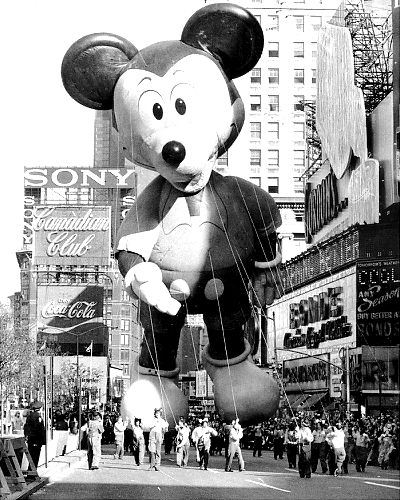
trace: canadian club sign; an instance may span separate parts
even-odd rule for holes
[[[37,323],[39,336],[50,344],[60,345],[62,352],[76,352],[77,335],[82,346],[91,344],[98,345],[97,352],[101,354],[104,343],[103,302],[104,291],[102,287],[97,285],[81,286],[47,285],[39,285],[37,294]],[[71,344],[69,349],[62,348],[67,344]]]
[[[32,228],[34,232],[33,260],[35,265],[107,265],[109,260],[111,241],[110,207],[86,206],[73,207],[69,206],[58,207],[46,206],[35,206],[33,210]]]

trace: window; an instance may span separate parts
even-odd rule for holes
[[[271,16],[267,16],[267,30],[274,31],[278,31],[279,29],[279,17],[276,15],[269,15]]]
[[[110,318],[105,318],[107,319],[103,319],[104,324],[109,328],[113,327],[112,326],[112,319]]]
[[[250,180],[251,182],[259,187],[261,187],[261,177],[250,177]]]
[[[304,84],[304,69],[295,69],[294,72],[294,83],[297,84]]]
[[[123,334],[125,333],[121,334],[120,335],[120,344],[123,345],[129,346],[129,339],[130,335],[128,334]]]
[[[219,166],[228,166],[228,151],[226,151],[218,158],[217,162]]]
[[[294,150],[294,170],[296,173],[300,173],[300,175],[304,172],[305,162],[305,151],[303,150]]]
[[[271,84],[279,84],[279,69],[277,68],[268,68],[268,82]]]
[[[124,290],[123,290],[121,294],[121,299],[122,301],[126,301],[127,302],[131,300],[128,293]]]
[[[295,27],[296,31],[300,31],[303,32],[304,30],[304,16],[293,16],[295,24]]]
[[[125,349],[122,349],[121,352],[121,359],[120,357],[121,361],[129,362],[127,361],[129,361],[129,350]]]
[[[120,329],[124,331],[130,331],[130,320],[128,319],[121,319],[120,322]]]
[[[305,129],[304,122],[294,122],[293,125],[293,130],[294,140],[296,141],[300,141],[304,140],[304,135]]]
[[[252,139],[261,139],[261,122],[250,122],[251,138]]]
[[[279,193],[279,178],[277,177],[272,177],[268,178],[268,185],[267,189],[269,193]]]
[[[130,306],[129,306],[123,305],[125,306],[121,306],[120,312],[121,316],[127,317],[130,318],[131,314],[131,310]]]
[[[122,373],[124,376],[128,376],[129,374],[129,364],[122,364]]]
[[[304,43],[302,42],[294,42],[293,45],[294,53],[294,57],[303,58],[304,58]]]
[[[274,112],[278,112],[279,110],[279,95],[269,95],[268,98],[268,110]]]
[[[279,138],[279,123],[277,122],[268,122],[267,127],[267,139],[270,141],[278,140]]]
[[[303,188],[303,183],[301,177],[293,177],[294,191],[296,193],[303,193],[304,189]]]
[[[317,44],[316,42],[312,42],[311,45],[311,57],[314,59],[318,58],[317,57]]]
[[[311,70],[312,72],[311,82],[314,84],[316,84],[316,69],[313,69]]]
[[[311,24],[314,31],[319,31],[322,25],[322,17],[320,16],[311,16]]]
[[[268,45],[268,57],[279,57],[279,42],[269,42]]]
[[[112,334],[110,331],[109,336],[109,343],[111,346],[112,342]]]
[[[256,166],[260,167],[261,165],[261,150],[257,149],[251,149],[250,152],[250,165],[252,166]]]
[[[251,95],[250,98],[250,103],[251,111],[261,111],[261,95]]]
[[[261,84],[261,68],[254,68],[251,73],[251,83],[253,84],[257,84],[257,85]]]
[[[269,150],[268,153],[268,169],[275,169],[279,167],[279,150]]]
[[[294,110],[295,112],[304,111],[304,95],[295,95],[294,98]]]

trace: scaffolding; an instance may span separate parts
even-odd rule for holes
[[[330,22],[337,25],[347,27],[351,34],[354,61],[355,85],[363,91],[365,109],[368,116],[376,107],[393,89],[393,70],[392,66],[393,54],[392,19],[390,3],[386,0],[380,0],[376,3],[375,8],[379,10],[379,14],[375,13],[373,2],[367,2],[372,5],[366,9],[364,0],[343,1]],[[306,145],[307,159],[306,168],[302,176],[303,180],[309,179],[323,164],[322,157],[321,142],[316,129],[316,101],[304,101],[304,107],[306,119]]]
[[[380,3],[382,11],[377,15],[370,10],[365,8],[364,0],[346,2],[346,11],[344,15],[344,24],[349,29],[352,40],[354,63],[355,85],[363,91],[366,113],[370,114],[376,107],[393,89],[393,78],[392,61],[393,57],[392,34],[392,21],[390,5],[384,6],[385,1]]]

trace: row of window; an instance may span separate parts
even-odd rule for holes
[[[268,84],[273,85],[279,85],[279,68],[267,68],[267,80]],[[305,72],[304,68],[298,68],[294,69],[293,78],[293,83],[296,85],[303,85],[305,82]],[[261,68],[253,68],[250,79],[251,83],[255,85],[261,85],[262,81],[261,74]],[[311,69],[311,83],[316,85],[316,69]]]
[[[302,174],[305,164],[305,152],[302,148],[298,150],[293,150],[293,167],[295,172],[301,172]],[[279,167],[279,150],[269,149],[267,152],[267,169],[275,168],[275,169]],[[255,167],[261,167],[261,149],[250,149],[250,166],[254,168]]]
[[[271,31],[279,31],[280,25],[280,20],[278,15],[268,15],[264,18],[266,30]],[[322,16],[306,16],[307,20],[307,30],[310,29],[314,31],[319,31],[322,25]],[[293,22],[294,27],[297,32],[305,32],[305,16],[299,15],[294,15],[289,17]],[[261,25],[262,23],[262,19],[261,15],[255,15],[255,17]]]
[[[266,50],[266,53],[269,58],[275,58],[279,57],[279,52],[280,42],[268,42]],[[305,42],[292,42],[293,46],[293,57],[298,58],[304,58],[305,54]],[[316,60],[317,54],[317,42],[307,42],[306,46],[311,48],[311,57]]]
[[[273,177],[269,176],[266,180],[266,184],[265,189],[271,194],[279,194],[279,177]],[[293,182],[294,192],[300,194],[304,192],[302,179],[298,177],[293,177]],[[257,176],[250,177],[250,181],[259,187],[262,187],[262,181],[261,177]]]
[[[279,122],[267,122],[266,127],[266,139],[269,141],[274,141],[279,140],[279,136],[280,126]],[[305,137],[305,122],[294,122],[291,131],[292,139],[295,141],[303,141]],[[254,122],[250,122],[250,133],[251,139],[256,140],[260,140],[262,136],[261,122],[257,121],[252,121]]]

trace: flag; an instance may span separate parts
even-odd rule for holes
[[[86,348],[86,352],[90,352],[92,355],[93,345],[93,340],[90,345]]]

